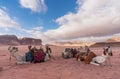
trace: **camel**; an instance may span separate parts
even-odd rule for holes
[[[105,61],[107,65],[108,63],[108,65],[112,66],[111,63],[110,58],[112,55],[112,51],[111,53],[107,53],[109,52],[104,48],[102,49],[104,50],[102,55],[94,57],[90,63],[90,64],[99,65],[97,66],[102,65],[103,65],[103,64]]]
[[[18,47],[11,46],[9,47],[8,48],[9,52],[10,50],[10,56],[9,60],[11,64],[11,58],[13,57],[17,60],[17,64],[23,64],[27,63],[25,60],[25,56],[21,55],[18,51]]]
[[[110,55],[108,54],[103,54],[99,56],[97,56],[94,52],[90,52],[87,56],[83,56],[80,54],[77,55],[76,58],[77,61],[83,61],[87,64],[92,64],[98,66],[103,65],[104,62],[106,62],[110,64],[111,66],[110,59]],[[104,49],[103,53],[107,52],[105,51]],[[107,62],[108,61],[110,62]]]
[[[9,60],[11,64],[11,58],[13,57],[17,60],[17,64],[24,64],[29,62],[26,62],[26,60],[25,56],[21,55],[18,51],[18,47],[13,46],[9,46],[11,47],[8,47],[8,49],[10,52],[10,56]],[[50,59],[50,58],[48,54],[46,53],[44,60],[45,61],[51,60]]]
[[[110,58],[106,55],[102,55],[94,57],[90,63],[90,64],[97,65],[97,66],[101,65],[108,59]]]

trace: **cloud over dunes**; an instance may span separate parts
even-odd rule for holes
[[[59,28],[51,30],[48,30],[46,33],[45,31],[45,35],[48,35],[49,38],[58,39],[71,39],[83,37],[92,37],[107,36],[115,34],[120,33],[120,5],[119,0],[82,0],[77,0],[78,7],[77,8],[77,12],[75,13],[70,12],[67,14],[63,16],[56,19],[56,21],[59,25]]]
[[[34,12],[40,12],[38,13],[42,12],[46,12],[47,11],[47,7],[44,1],[45,0],[20,0],[20,3],[23,8],[27,8],[33,11]]]

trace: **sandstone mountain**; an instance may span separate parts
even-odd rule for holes
[[[90,46],[96,43],[94,42],[87,42],[75,41],[70,41],[66,42],[54,42],[53,45],[64,46],[86,46],[84,45]]]
[[[37,39],[24,37],[24,39],[23,37],[20,41],[20,44],[25,45],[31,44],[34,45],[41,45],[42,41],[41,39]]]
[[[107,38],[107,42],[120,42],[120,37],[113,37],[108,39]]]
[[[120,37],[112,37],[108,39],[104,42],[98,42],[92,45],[92,47],[101,47],[112,46],[116,47],[120,46]]]
[[[30,45],[28,44],[38,45],[42,44],[42,40],[40,39],[31,38],[25,37],[21,39],[20,40],[17,36],[13,35],[0,35],[0,45]]]
[[[120,46],[120,37],[114,37],[110,38],[103,42],[88,42],[74,41],[60,42],[54,42],[53,45],[57,45],[66,46],[85,46],[85,45],[93,47],[105,47],[110,45],[111,46]]]

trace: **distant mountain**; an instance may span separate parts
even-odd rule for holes
[[[19,44],[19,39],[14,35],[0,35],[0,44],[5,45],[14,44],[15,45],[19,45],[20,43]]]
[[[91,46],[93,44],[95,44],[95,42],[86,42],[74,41],[70,41],[66,42],[54,42],[53,45],[64,46],[86,46],[84,45]]]
[[[108,42],[120,42],[120,37],[113,37],[106,40]]]
[[[105,47],[110,45],[111,46],[120,46],[120,37],[113,37],[111,38],[110,38],[103,42],[87,42],[75,41],[61,42],[54,42],[53,45],[66,46],[85,46],[85,45],[93,47]]]
[[[21,39],[20,40],[17,36],[13,35],[0,35],[0,45],[25,45],[33,44],[36,45],[34,44],[39,45],[42,43],[42,40],[40,39],[31,38],[25,37]]]
[[[93,47],[100,47],[113,46],[115,47],[120,46],[120,37],[113,37],[108,39],[104,42],[96,42],[96,43],[91,46]]]
[[[21,39],[20,42],[22,45],[32,44],[32,45],[36,44],[34,45],[39,45],[43,42],[42,41],[41,39],[37,39],[24,37],[24,38]]]
[[[40,39],[38,39],[26,37],[19,39],[17,36],[13,35],[0,35],[0,45],[30,45],[30,44],[34,45],[38,45],[42,44],[42,40]],[[104,42],[87,42],[75,41],[61,42],[55,42],[51,45],[55,45],[68,46],[85,46],[86,45],[96,47],[101,46],[103,46],[101,47],[110,45],[113,46],[120,46],[120,37],[113,37],[108,39]]]
[[[105,47],[109,46],[116,47],[120,47],[120,42],[98,42],[90,46],[93,47]]]

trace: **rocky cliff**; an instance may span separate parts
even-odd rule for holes
[[[38,45],[42,44],[42,40],[40,39],[31,38],[25,37],[21,39],[20,40],[17,36],[13,35],[0,35],[0,45],[27,45],[31,44]]]

